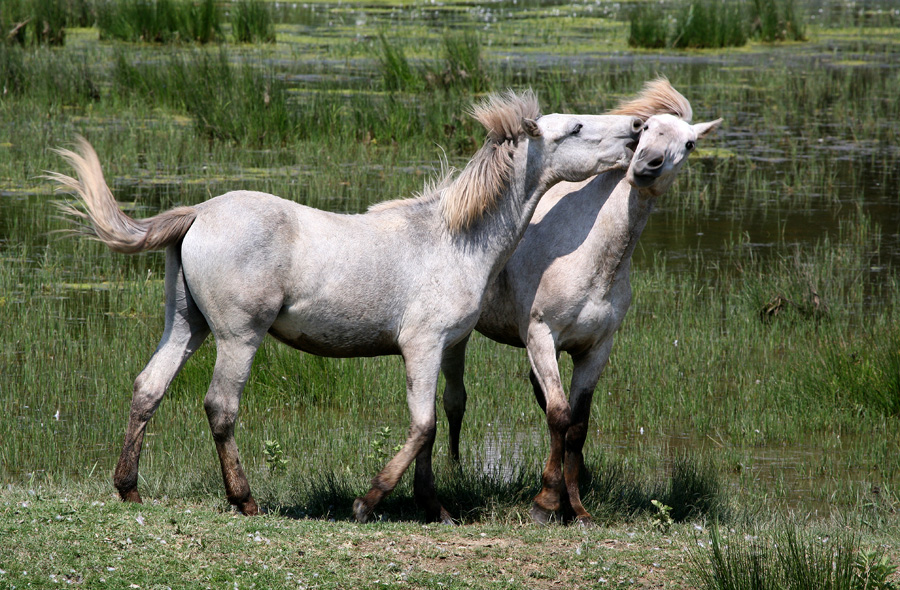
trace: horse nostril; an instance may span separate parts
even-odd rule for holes
[[[635,133],[639,133],[642,131],[644,123],[640,118],[635,117],[632,122],[632,131]]]
[[[662,166],[664,162],[664,157],[660,156],[648,163],[647,166],[649,168],[658,168]]]

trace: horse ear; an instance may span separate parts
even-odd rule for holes
[[[522,126],[525,132],[529,137],[534,138],[539,137],[543,134],[536,121],[532,119],[528,118],[522,118]]]
[[[698,139],[701,139],[713,131],[722,123],[723,119],[720,118],[713,121],[702,123],[700,123],[693,125],[694,129],[696,130]]]

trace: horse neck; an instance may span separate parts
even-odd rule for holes
[[[513,163],[508,179],[494,207],[475,223],[467,233],[464,247],[468,254],[481,257],[490,262],[492,276],[497,274],[511,256],[523,236],[543,194],[559,181],[547,178],[541,171],[541,166],[529,152],[527,141],[521,141],[513,157]]]
[[[630,270],[630,260],[639,239],[646,225],[657,197],[633,187],[625,180],[625,171],[608,172],[605,181],[614,185],[605,200],[594,197],[593,203],[600,203],[594,224],[583,245],[586,255],[586,262],[594,266],[595,284],[608,285],[622,273],[628,274]],[[605,188],[601,184],[600,191]]]

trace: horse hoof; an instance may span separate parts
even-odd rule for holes
[[[367,522],[373,510],[360,498],[358,498],[354,501],[353,508],[353,513],[358,523],[363,524]]]
[[[442,507],[440,511],[440,518],[435,520],[439,521],[442,525],[451,526],[455,526],[458,524],[444,508]]]
[[[576,518],[576,525],[583,529],[591,529],[596,527],[596,525],[593,521],[591,517],[589,516],[584,516]]]
[[[136,488],[131,490],[124,492],[120,492],[120,496],[123,501],[141,504],[142,500]]]
[[[545,526],[549,524],[553,513],[549,511],[542,508],[536,504],[533,504],[530,511],[531,516],[535,523],[541,526]]]
[[[254,516],[258,515],[260,511],[258,506],[255,500],[251,496],[248,500],[238,505],[238,508],[241,513],[246,516]]]

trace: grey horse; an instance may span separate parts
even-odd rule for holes
[[[204,405],[219,457],[228,500],[247,516],[259,512],[238,454],[234,431],[240,400],[256,352],[267,333],[286,344],[313,354],[337,357],[403,355],[411,423],[406,443],[374,478],[369,492],[354,502],[355,519],[365,523],[380,500],[391,491],[414,459],[418,458],[413,491],[428,520],[452,521],[436,497],[430,459],[435,433],[435,397],[443,351],[465,339],[477,322],[485,289],[507,261],[524,232],[541,196],[559,181],[578,181],[609,169],[627,167],[643,124],[637,117],[557,114],[541,116],[534,94],[506,92],[473,107],[472,114],[488,130],[486,142],[463,169],[414,198],[391,202],[357,215],[329,213],[259,192],[233,191],[194,206],[177,208],[147,219],[136,220],[120,211],[103,177],[98,157],[84,138],[79,141],[78,151],[58,150],[76,171],[77,179],[57,173],[48,176],[79,197],[83,208],[64,208],[77,219],[86,220],[85,229],[117,252],[134,252],[166,248],[165,327],[159,347],[136,380],[122,451],[114,473],[114,483],[123,500],[139,502],[138,466],[145,429],[174,377],[211,332],[216,339],[216,362]]]
[[[721,120],[691,125],[692,110],[689,102],[663,78],[648,83],[640,96],[621,105],[611,113],[637,115],[646,120],[643,133],[628,171],[613,170],[575,184],[564,181],[549,191],[541,201],[520,244],[498,277],[489,285],[476,330],[497,342],[526,348],[531,367],[530,377],[535,395],[546,415],[551,441],[549,456],[542,475],[542,489],[533,501],[532,517],[541,524],[570,506],[580,524],[591,525],[591,517],[582,504],[578,484],[593,392],[610,355],[614,337],[631,304],[630,267],[632,253],[658,197],[666,192],[697,142],[719,126]],[[443,400],[449,423],[451,457],[458,460],[460,432],[467,396],[463,380],[466,338],[448,349],[442,368],[447,382]],[[561,381],[558,360],[561,350],[570,353],[574,365],[568,400]]]

